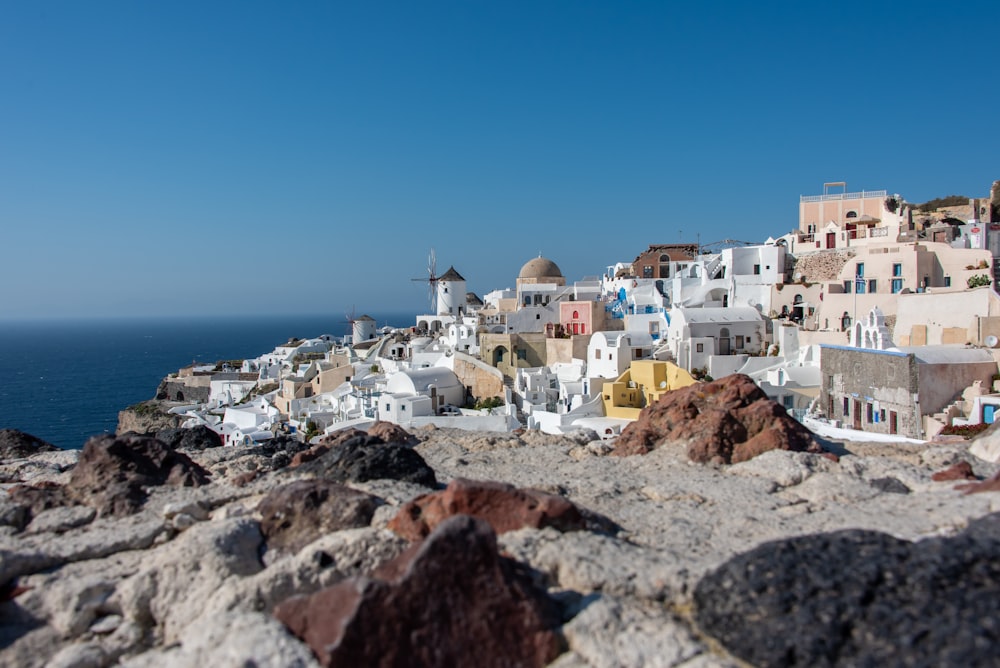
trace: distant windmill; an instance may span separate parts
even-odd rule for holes
[[[415,282],[427,282],[428,286],[428,296],[431,306],[431,312],[436,313],[437,287],[438,277],[436,274],[436,258],[434,249],[431,248],[428,260],[428,265],[427,269],[428,273],[428,278],[412,278],[411,280]]]
[[[355,307],[353,304],[350,312],[345,312],[345,321],[348,325],[347,334],[349,335],[353,335],[354,326],[357,320]]]

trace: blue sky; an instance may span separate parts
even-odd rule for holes
[[[996,3],[700,3],[542,1],[530,2],[74,2],[0,2],[0,317],[323,313],[357,305],[358,311],[420,310],[427,292],[408,279],[424,274],[428,249],[435,247],[441,272],[453,263],[478,293],[512,285],[520,265],[541,253],[557,262],[571,281],[632,258],[652,243],[766,239],[796,227],[798,195],[820,193],[824,181],[847,181],[851,189],[888,189],[916,202],[950,194],[984,196],[998,177],[998,57],[992,38],[1000,13]]]

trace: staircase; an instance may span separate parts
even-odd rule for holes
[[[706,266],[706,274],[709,279],[716,279],[722,264],[722,254],[720,253],[713,258]]]
[[[504,384],[508,391],[510,398],[510,402],[515,406],[515,416],[524,428],[527,428],[527,419],[521,409],[521,405],[519,401],[520,397],[514,390],[514,380],[508,377],[504,376]]]

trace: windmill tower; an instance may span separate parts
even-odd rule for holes
[[[437,280],[437,315],[450,315],[458,318],[464,313],[466,300],[466,281],[452,266],[441,276]]]
[[[427,282],[428,286],[428,296],[431,306],[431,312],[435,312],[436,301],[438,296],[437,285],[439,279],[436,274],[436,258],[434,249],[431,248],[428,258],[428,264],[427,268],[428,278],[412,278],[411,281],[418,282]]]
[[[362,315],[353,321],[353,337],[352,339],[355,344],[376,338],[376,321],[368,315]]]

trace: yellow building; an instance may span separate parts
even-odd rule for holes
[[[643,408],[656,402],[666,392],[688,386],[698,382],[692,375],[682,368],[670,362],[655,360],[636,360],[616,381],[603,385],[602,396],[606,417],[636,420]]]

